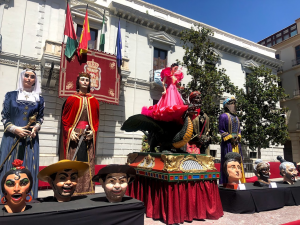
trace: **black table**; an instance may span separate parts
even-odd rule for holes
[[[50,201],[51,202],[32,203],[28,203],[28,209],[21,213],[7,213],[2,209],[4,205],[0,205],[0,224],[19,224],[42,225],[64,225],[68,224],[73,225],[79,225],[108,224],[143,225],[144,223],[144,210],[145,212],[144,204],[140,201],[124,195],[123,201],[119,203],[108,203],[103,193],[93,195],[73,197],[72,201],[61,203]]]
[[[236,190],[223,188],[222,186],[219,186],[219,191],[222,204],[224,211],[234,213],[251,213],[264,211],[277,209],[285,206],[300,205],[300,181],[292,185],[285,184],[282,182],[276,182],[278,188],[259,187],[253,186],[253,183],[245,183],[246,190]]]

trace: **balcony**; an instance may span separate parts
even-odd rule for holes
[[[150,70],[149,72],[150,78],[149,76],[150,84],[150,89],[152,90],[163,91],[163,88],[162,83],[160,79],[160,71],[162,70]]]
[[[294,91],[293,95],[294,93],[294,97],[299,97],[300,95],[300,90],[298,89],[299,90],[294,90]]]
[[[283,67],[280,67],[277,69],[277,73],[278,75],[283,73]]]
[[[296,66],[300,64],[300,58],[296,59],[293,59],[292,62],[292,66]]]
[[[296,127],[297,125],[297,130],[300,130],[300,122],[297,122]]]

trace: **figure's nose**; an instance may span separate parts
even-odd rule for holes
[[[120,188],[120,183],[118,182],[113,186],[116,188]]]
[[[14,185],[14,192],[20,192],[20,187],[19,183],[16,183],[15,187]]]
[[[69,185],[72,184],[71,180],[69,178],[65,183]]]

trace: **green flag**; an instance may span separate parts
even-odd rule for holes
[[[77,40],[71,39],[73,38],[68,37],[65,50],[65,55],[67,58],[71,58],[76,50],[78,46],[78,44]]]
[[[74,29],[72,18],[69,6],[69,5],[67,2],[66,17],[64,33],[68,38],[67,40],[65,52],[65,56],[68,58],[71,58],[74,53],[75,52],[78,45],[76,34],[75,30]]]
[[[100,41],[100,47],[99,47],[101,51],[104,51],[105,41],[105,12],[104,10],[103,19],[102,28],[101,32]]]

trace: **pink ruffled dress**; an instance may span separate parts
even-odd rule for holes
[[[183,73],[180,71],[178,71],[174,74],[175,80],[172,75],[170,67],[163,69],[161,75],[162,82],[166,76],[166,85],[167,83],[166,93],[164,94],[156,105],[148,107],[143,107],[141,114],[154,118],[155,120],[166,121],[173,121],[178,122],[182,124],[183,123],[182,116],[186,111],[188,109],[188,105],[184,105],[183,101],[180,94],[177,89],[176,85],[183,79]]]

